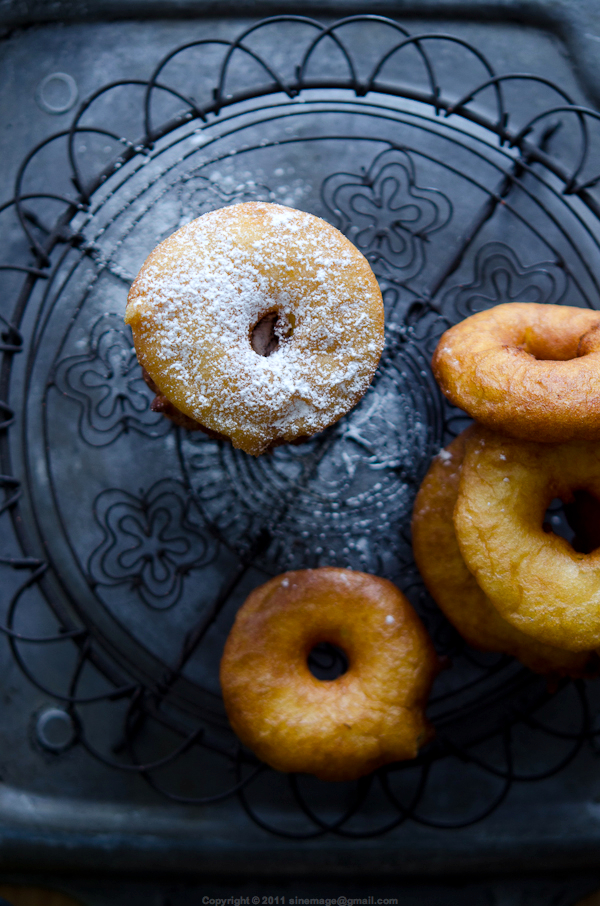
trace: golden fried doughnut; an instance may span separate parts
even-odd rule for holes
[[[584,490],[600,500],[600,447],[595,443],[581,441],[558,445],[539,444],[507,438],[478,426],[467,441],[454,520],[460,550],[468,568],[502,617],[523,632],[549,644],[572,651],[590,651],[600,646],[600,548],[588,554],[578,552],[563,538],[543,529],[544,515],[554,497],[568,503],[575,490]]]
[[[427,633],[405,596],[388,580],[333,567],[284,573],[253,591],[239,611],[223,652],[220,675],[224,702],[231,725],[241,740],[261,759],[282,772],[307,772],[325,780],[352,780],[384,764],[415,757],[419,747],[433,735],[423,711],[439,663]],[[338,646],[347,655],[349,670],[334,680],[318,680],[311,672],[306,661],[312,649],[323,641]]]
[[[542,442],[561,442],[573,439],[600,440],[600,312],[558,305],[526,303],[506,303],[476,314],[457,324],[442,335],[432,361],[435,376],[446,396],[480,422],[507,435]]]
[[[434,599],[449,620],[470,645],[481,650],[501,652],[516,657],[534,672],[562,676],[578,676],[589,675],[591,671],[590,656],[587,652],[579,653],[568,651],[543,643],[524,633],[503,619],[467,568],[460,551],[453,523],[453,514],[459,491],[460,472],[467,440],[473,429],[467,429],[434,459],[417,495],[412,520],[412,536],[414,556],[426,586]]]
[[[373,377],[383,348],[384,321],[381,291],[366,259],[338,230],[316,216],[277,205],[251,202],[212,211],[186,225],[160,244],[148,257],[129,292],[125,321],[131,326],[138,359],[160,391],[180,412],[207,428],[230,439],[234,446],[256,456],[277,444],[312,435],[336,421],[359,401]]]

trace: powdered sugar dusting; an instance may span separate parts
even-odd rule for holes
[[[312,215],[267,203],[248,203],[214,211],[188,224],[160,245],[148,259],[130,291],[126,319],[131,324],[141,360],[165,395],[187,414],[203,424],[232,438],[235,445],[256,454],[276,440],[311,435],[337,419],[361,397],[373,376],[383,346],[383,320],[380,293],[366,261],[340,233]],[[263,316],[276,311],[279,346],[269,357],[256,354],[250,343],[251,330]]]

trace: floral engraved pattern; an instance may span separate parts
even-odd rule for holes
[[[456,320],[467,317],[476,312],[490,308],[498,304],[512,302],[545,303],[560,303],[565,295],[568,282],[565,271],[553,262],[542,262],[532,266],[524,266],[511,248],[500,242],[490,242],[481,247],[476,256],[474,268],[475,276],[471,283],[455,286],[445,294],[442,305],[443,310],[456,312]]]
[[[338,228],[348,236],[367,258],[378,276],[397,276],[406,281],[420,272],[425,264],[425,244],[429,235],[445,226],[451,216],[451,203],[441,191],[417,187],[413,160],[407,152],[400,149],[390,149],[378,155],[364,174],[336,173],[325,179],[322,188],[323,200],[336,219]]]
[[[78,403],[80,408],[79,429],[84,441],[93,446],[105,446],[127,431],[132,430],[153,437],[163,436],[170,428],[170,424],[161,415],[150,410],[151,395],[144,382],[131,340],[120,316],[109,314],[99,319],[92,328],[88,354],[67,357],[58,364],[55,375],[55,384],[62,394]]]
[[[206,566],[216,556],[216,544],[203,528],[191,505],[183,484],[170,479],[158,481],[148,491],[137,496],[121,489],[110,489],[102,492],[95,501],[94,514],[104,536],[103,540],[90,558],[89,571],[93,579],[100,585],[129,584],[149,608],[163,610],[173,607],[182,595],[185,577],[192,571]]]

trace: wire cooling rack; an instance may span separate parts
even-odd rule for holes
[[[474,312],[509,299],[599,307],[598,114],[573,103],[565,91],[545,78],[517,73],[498,75],[481,52],[462,38],[433,33],[411,34],[397,22],[377,16],[354,16],[326,26],[304,16],[278,16],[257,23],[233,40],[197,40],[177,47],[157,63],[149,79],[109,82],[80,105],[69,128],[40,142],[21,162],[12,199],[2,207],[10,255],[0,266],[13,313],[3,316],[0,392],[1,519],[10,520],[21,551],[6,550],[0,560],[6,604],[2,633],[24,675],[57,705],[37,721],[38,743],[57,754],[79,745],[108,768],[142,777],[159,796],[181,805],[209,805],[234,797],[257,825],[284,837],[306,839],[330,832],[355,839],[384,834],[406,821],[451,830],[481,821],[498,807],[515,784],[557,775],[596,736],[586,682],[564,683],[551,690],[512,659],[469,650],[428,597],[412,559],[409,528],[413,499],[433,455],[467,424],[463,414],[447,405],[433,380],[428,362],[443,329]],[[386,309],[386,347],[374,383],[354,412],[301,447],[284,447],[256,460],[220,442],[176,428],[154,412],[122,317],[129,286],[150,249],[179,226],[210,209],[247,200],[275,201],[313,212],[339,227],[368,257],[381,285]],[[240,746],[228,726],[218,689],[218,658],[237,609],[251,588],[285,569],[340,565],[388,577],[409,595],[439,650],[453,665],[438,678],[428,710],[438,735],[415,761],[388,766],[353,784],[323,784],[311,778],[274,774]],[[332,669],[331,651],[314,652],[314,669]],[[550,516],[557,531],[565,531],[563,513],[556,507]]]

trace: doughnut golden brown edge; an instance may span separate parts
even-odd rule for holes
[[[282,772],[306,772],[328,781],[353,780],[389,762],[414,758],[420,748],[433,734],[423,710],[440,664],[427,633],[407,599],[391,582],[371,575],[334,568],[286,572],[253,591],[239,611],[225,647],[220,670],[221,687],[228,717],[238,737],[262,760]],[[307,665],[309,652],[320,642],[333,644],[344,650],[349,662],[348,671],[332,681],[318,680]]]
[[[274,204],[249,202],[210,212],[183,227],[159,245],[146,260],[129,293],[125,319],[131,327],[138,360],[160,392],[176,409],[213,433],[229,438],[234,446],[256,456],[279,444],[310,436],[338,420],[360,400],[373,378],[384,344],[384,319],[381,293],[368,262],[343,234],[316,216]],[[276,348],[267,355],[257,354],[252,344],[254,332],[271,317]]]

